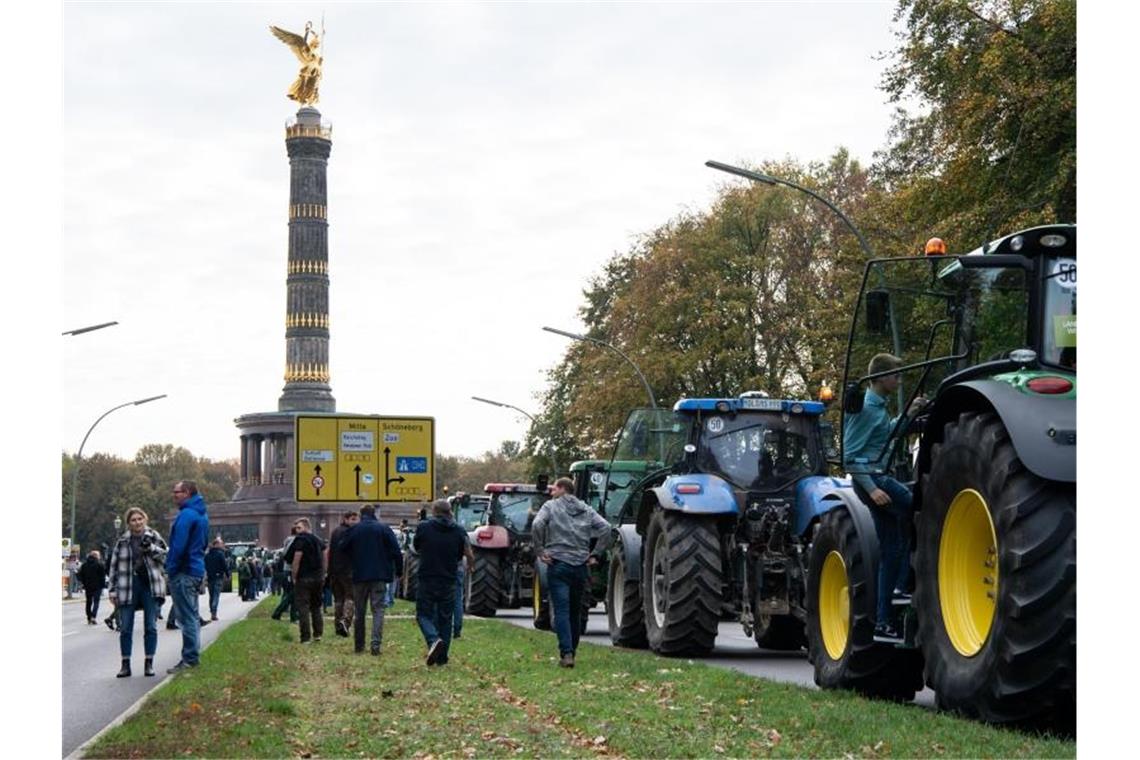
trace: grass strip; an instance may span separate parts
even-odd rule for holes
[[[763,680],[685,660],[659,658],[648,653],[582,645],[575,669],[558,669],[555,636],[490,620],[468,618],[447,667],[429,669],[423,663],[424,645],[407,602],[398,602],[385,626],[382,656],[352,654],[352,640],[333,636],[330,620],[322,643],[300,646],[296,626],[269,618],[274,598],[259,603],[246,620],[230,626],[202,655],[201,666],[164,684],[135,716],[106,734],[88,750],[86,757],[605,757],[1074,757],[1075,742],[991,727],[914,706],[871,701],[843,692],[824,692]]]

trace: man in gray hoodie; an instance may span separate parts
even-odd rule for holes
[[[580,612],[589,566],[596,565],[612,541],[612,528],[600,514],[572,495],[574,485],[571,479],[563,477],[554,482],[552,494],[554,498],[544,503],[532,524],[532,534],[538,558],[548,566],[547,579],[554,628],[558,638],[561,667],[573,667],[580,636]],[[596,538],[597,542],[591,552],[591,540]]]

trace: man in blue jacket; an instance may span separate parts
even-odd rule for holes
[[[208,541],[209,528],[206,504],[193,481],[184,480],[176,483],[173,489],[173,497],[179,508],[179,512],[171,528],[168,552],[165,565],[174,607],[181,629],[183,642],[180,662],[166,672],[176,673],[199,665],[199,645],[200,619],[198,607],[198,594],[205,575],[204,557]]]
[[[350,558],[352,571],[354,612],[353,628],[355,654],[364,653],[365,617],[367,607],[371,604],[372,614],[371,654],[377,657],[380,653],[385,608],[384,599],[387,584],[394,581],[394,576],[402,575],[403,569],[402,553],[395,535],[391,528],[377,520],[374,505],[364,505],[360,510],[360,521],[346,530],[339,544],[342,551]]]

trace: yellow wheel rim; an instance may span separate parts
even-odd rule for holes
[[[537,569],[534,574],[533,583],[532,603],[533,605],[533,617],[535,621],[539,621],[541,603],[540,592],[540,579]]]
[[[825,558],[821,572],[819,591],[819,623],[824,646],[831,659],[838,660],[842,657],[846,649],[850,630],[850,609],[848,581],[845,563],[838,551],[832,550]]]
[[[984,497],[975,489],[963,489],[952,501],[943,524],[939,550],[938,577],[941,612],[948,637],[956,650],[965,657],[973,657],[983,648],[993,624],[999,580],[996,533],[990,511]]]

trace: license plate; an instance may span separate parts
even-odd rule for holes
[[[780,411],[782,407],[781,401],[777,399],[751,398],[745,398],[741,400],[742,409],[766,411]]]

